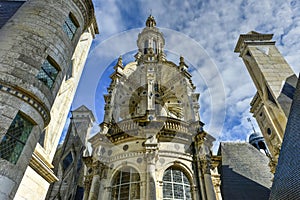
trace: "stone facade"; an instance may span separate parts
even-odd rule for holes
[[[0,29],[0,122],[0,136],[1,140],[0,149],[0,178],[1,182],[0,199],[11,199],[15,197],[19,199],[33,199],[31,195],[40,192],[34,196],[39,200],[45,196],[50,182],[58,180],[51,169],[53,167],[51,163],[74,95],[79,81],[85,60],[93,38],[98,31],[94,16],[93,5],[90,0],[74,1],[52,1],[27,0],[19,7],[15,9],[13,13]],[[15,1],[6,1],[5,5],[10,5]],[[39,140],[42,145],[36,145]],[[39,182],[42,184],[30,184]]]
[[[89,173],[86,175],[84,199],[119,199],[120,197],[128,199],[161,199],[165,198],[188,199],[202,199],[206,200],[221,199],[219,193],[219,178],[217,171],[213,171],[215,159],[212,155],[211,149],[214,138],[203,130],[203,124],[200,120],[199,111],[199,94],[195,93],[195,89],[183,57],[180,57],[179,66],[165,59],[164,49],[165,41],[163,35],[156,27],[156,23],[152,15],[146,20],[146,26],[138,36],[137,45],[139,50],[135,56],[136,61],[123,66],[121,56],[114,68],[115,70],[111,76],[111,83],[105,96],[105,109],[104,120],[100,126],[102,130],[90,139],[93,151],[92,156],[85,158]]]
[[[257,92],[251,103],[251,111],[256,119],[272,156],[270,162],[270,166],[273,173],[274,173],[277,162],[282,141],[289,113],[295,87],[297,82],[297,78],[291,68],[282,56],[276,47],[274,41],[271,41],[273,34],[262,34],[252,31],[251,33],[239,35],[240,36],[234,51],[240,54],[257,89]]]
[[[87,143],[87,138],[89,138],[90,131],[94,121],[94,117],[91,111],[84,106],[82,106],[72,112],[72,117],[70,122],[68,131],[63,144],[59,146],[54,157],[53,162],[54,167],[54,172],[57,176],[59,180],[51,184],[47,195],[46,199],[82,199],[84,192],[84,183],[83,179],[86,172],[83,162],[82,158],[86,153],[88,156]]]

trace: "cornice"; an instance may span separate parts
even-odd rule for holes
[[[33,95],[15,86],[11,86],[7,84],[0,82],[0,91],[7,93],[14,96],[23,101],[27,103],[33,107],[42,117],[46,127],[50,121],[50,111]]]
[[[51,183],[55,182],[59,180],[55,175],[54,173],[48,166],[37,154],[33,153],[33,154],[30,161],[29,166],[34,170],[41,176],[49,183]]]

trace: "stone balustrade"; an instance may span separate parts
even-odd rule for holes
[[[110,129],[108,133],[108,138],[113,142],[115,142],[130,138],[133,136],[140,137],[144,137],[144,130],[150,131],[156,131],[160,136],[167,135],[172,137],[177,136],[181,138],[188,138],[193,135],[194,126],[189,123],[181,121],[177,119],[166,117],[157,117],[154,121],[149,121],[141,120],[141,118],[135,118],[127,120],[123,120],[119,122],[114,124]]]

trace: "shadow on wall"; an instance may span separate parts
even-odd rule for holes
[[[270,189],[254,181],[235,172],[227,165],[223,165],[220,170],[221,170],[221,191],[223,199],[224,200],[268,200],[269,198],[270,193]]]

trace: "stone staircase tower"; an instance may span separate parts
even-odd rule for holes
[[[92,0],[70,0],[58,1],[54,0],[48,1],[33,0],[15,1],[0,1],[0,105],[0,199],[29,199],[44,198],[50,183],[58,181],[52,170],[52,160],[82,73],[85,62],[93,39],[98,32]]]

